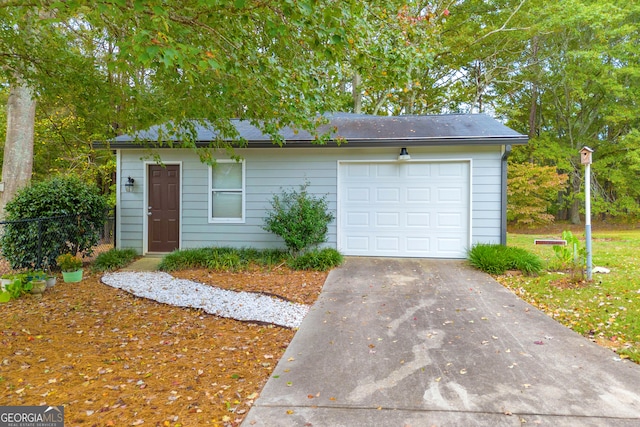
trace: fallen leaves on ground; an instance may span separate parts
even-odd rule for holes
[[[100,274],[85,274],[85,279],[76,285],[59,282],[39,299],[29,296],[1,305],[2,319],[0,323],[0,401],[5,405],[65,405],[65,426],[128,426],[143,425],[169,427],[194,426],[235,426],[240,424],[296,332],[281,327],[248,323],[216,317],[194,309],[179,308],[136,297],[100,283]],[[269,272],[258,270],[241,273],[222,273],[205,270],[191,270],[171,273],[175,276],[230,289],[274,294],[295,302],[313,304],[326,278],[326,273],[293,271],[282,267]]]

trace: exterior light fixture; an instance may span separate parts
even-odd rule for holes
[[[402,147],[400,153],[398,157],[398,160],[410,160],[411,158],[406,148],[404,147]]]
[[[134,184],[135,180],[131,177],[128,177],[127,182],[124,184],[125,190],[127,193],[133,192]]]

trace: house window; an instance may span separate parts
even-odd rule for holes
[[[239,223],[244,222],[245,202],[245,166],[244,161],[238,162],[234,160],[218,160],[215,166],[210,166],[209,171],[209,183],[210,187],[209,198],[209,222],[216,222]]]

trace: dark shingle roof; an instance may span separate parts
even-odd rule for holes
[[[484,114],[464,114],[409,116],[381,116],[341,113],[326,115],[330,123],[319,128],[319,134],[336,128],[332,135],[332,140],[345,139],[350,146],[366,146],[393,145],[401,146],[440,145],[459,145],[478,144],[482,145],[525,144],[529,138],[505,126],[498,121]],[[232,120],[241,137],[248,142],[248,147],[277,147],[271,141],[270,137],[245,120]],[[109,146],[113,148],[137,148],[138,144],[132,144],[135,140],[157,141],[159,127],[155,126],[135,135],[122,135],[111,141]],[[287,127],[281,133],[287,147],[304,147],[315,146],[314,137],[306,131],[295,132]],[[208,127],[196,125],[198,145],[206,145],[217,137],[216,132]],[[173,138],[171,142],[179,142]]]

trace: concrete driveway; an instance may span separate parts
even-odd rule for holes
[[[624,360],[566,328],[512,294],[489,276],[467,266],[463,260],[348,258],[345,265],[331,272],[320,297],[306,318],[244,422],[243,426],[517,426],[523,425],[574,426],[640,426],[640,366]]]

